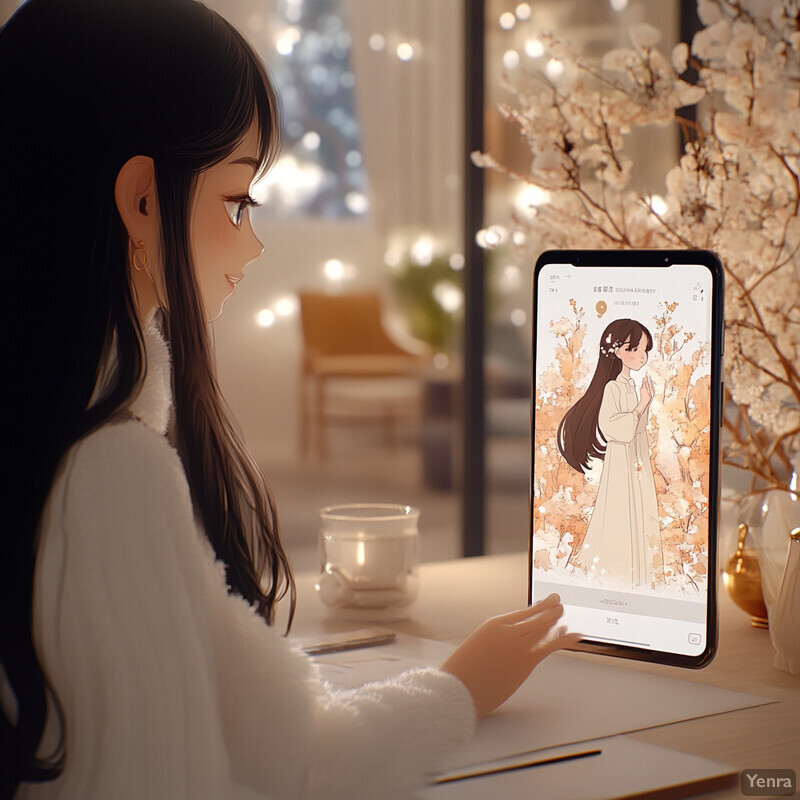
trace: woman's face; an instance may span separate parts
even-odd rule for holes
[[[624,365],[632,371],[638,371],[647,363],[648,355],[646,348],[648,343],[648,338],[643,332],[636,347],[631,347],[630,337],[620,346],[616,353]]]
[[[252,203],[250,188],[257,164],[258,142],[258,131],[254,121],[245,137],[229,157],[200,174],[197,179],[190,222],[190,234],[197,279],[204,306],[205,319],[208,323],[219,317],[226,299],[233,293],[236,283],[242,279],[245,267],[262,254],[264,248],[253,232],[248,208]]]

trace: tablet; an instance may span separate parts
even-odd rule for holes
[[[546,251],[536,262],[533,283],[532,454],[529,565],[529,603],[559,592],[569,629],[584,635],[576,649],[685,667],[704,667],[713,657],[717,642],[717,536],[720,480],[719,443],[722,420],[723,270],[717,257],[706,250]]]

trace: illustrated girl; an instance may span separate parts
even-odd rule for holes
[[[590,577],[612,578],[632,587],[649,584],[649,538],[659,532],[658,510],[647,433],[648,414],[654,391],[652,379],[644,374],[639,398],[631,374],[644,368],[653,345],[652,335],[644,325],[632,319],[619,319],[610,323],[602,334],[596,371],[586,392],[565,415],[558,428],[557,439],[559,450],[572,468],[583,473],[590,469],[590,459],[600,459],[604,462],[595,505],[582,547],[571,561],[575,566],[585,569]]]
[[[259,798],[406,798],[427,782],[442,753],[469,739],[476,720],[506,700],[546,655],[579,639],[554,628],[564,611],[557,596],[482,624],[441,666],[411,671],[368,688],[336,693],[300,650],[272,627],[277,602],[285,595],[290,625],[294,606],[294,583],[267,483],[244,445],[218,388],[209,327],[263,248],[250,221],[251,185],[275,160],[279,144],[278,98],[265,68],[241,34],[214,11],[194,0],[27,0],[0,31],[0,185],[4,396],[3,483],[5,497],[0,564],[0,800],[122,800],[255,800]],[[273,391],[283,391],[287,378],[272,372]]]

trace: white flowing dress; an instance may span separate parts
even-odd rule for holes
[[[639,400],[633,380],[621,375],[606,384],[598,417],[598,426],[607,446],[595,505],[580,554],[575,563],[587,569],[590,576],[618,582],[624,586],[649,586],[651,577],[651,547],[657,543],[660,530],[656,494],[647,433],[648,405],[639,418],[635,412]]]

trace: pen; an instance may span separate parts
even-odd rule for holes
[[[440,778],[432,782],[435,784],[441,784],[512,771],[550,764],[569,760],[573,760],[601,754],[602,749],[593,749],[591,750],[549,757],[536,760],[508,766],[503,766]]]
[[[355,635],[351,638],[345,639],[338,641],[330,641],[306,646],[302,648],[305,655],[320,655],[377,646],[391,643],[395,641],[397,635],[393,632],[385,632],[378,634],[360,635]]]

